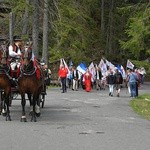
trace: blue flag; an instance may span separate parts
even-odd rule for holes
[[[83,75],[86,71],[86,69],[87,69],[85,64],[84,63],[80,63],[78,67],[77,66],[77,70],[81,72]]]

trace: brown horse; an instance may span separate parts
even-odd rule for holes
[[[41,92],[42,88],[42,83],[43,83],[41,78],[39,79],[37,78],[36,71],[37,68],[34,65],[33,61],[31,60],[32,54],[32,49],[30,48],[26,48],[22,53],[22,64],[20,70],[20,75],[18,79],[18,88],[21,95],[22,101],[21,99],[22,109],[22,114],[21,121],[26,122],[26,113],[25,109],[26,103],[25,94],[27,94],[30,102],[30,106],[34,107],[33,108],[33,111],[29,114],[31,114],[31,121],[37,122],[36,121],[36,104],[40,103],[39,102],[39,96]]]
[[[8,53],[7,50],[1,47],[0,50],[0,113],[3,113],[3,116],[5,113],[6,117],[6,121],[9,120],[7,121],[11,121],[9,106],[10,102],[9,98],[10,100],[11,88],[11,77],[9,76],[10,66],[8,65],[7,64]]]

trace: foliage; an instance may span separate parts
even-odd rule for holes
[[[13,30],[14,35],[21,35],[22,31],[23,23],[24,16],[26,8],[28,8],[29,15],[28,22],[29,23],[28,26],[28,34],[30,34],[31,27],[32,25],[31,26],[31,21],[30,17],[32,14],[32,5],[29,4],[31,3],[27,3],[27,0],[6,0],[4,1],[8,2],[11,7],[11,9],[14,15],[13,20],[14,18],[14,32]],[[30,35],[26,35],[24,36],[28,36]],[[9,18],[8,16],[7,20]]]
[[[150,9],[149,4],[147,0],[138,0],[134,1],[128,0],[104,0],[104,31],[101,31],[101,14],[102,16],[101,7],[101,0],[84,0],[80,1],[68,0],[49,0],[49,12],[50,16],[49,23],[49,37],[48,41],[49,53],[49,61],[51,62],[57,60],[62,57],[68,59],[72,59],[73,62],[78,63],[82,61],[89,63],[89,62],[94,61],[99,62],[104,55],[111,61],[119,63],[124,63],[123,61],[128,59],[143,60],[149,57],[150,51],[150,18],[149,20],[150,13]],[[32,19],[32,10],[33,12],[32,4],[33,0],[4,0],[7,1],[12,9],[15,15],[14,34],[21,34],[23,30],[22,29],[24,22],[25,11],[27,7],[29,11],[27,31],[27,35],[23,35],[23,38],[26,39],[31,35],[33,22]],[[41,40],[43,36],[42,34],[43,26],[42,22],[43,20],[43,0],[38,0],[40,5],[39,19],[40,37]],[[7,20],[3,21],[1,26],[9,36],[8,30],[9,26],[9,17],[7,17]],[[39,44],[41,50],[42,48],[42,44]]]
[[[21,13],[23,13],[26,7],[32,8],[31,5],[27,4],[26,0],[16,0],[18,1],[14,0],[4,0],[9,3],[12,9],[12,12],[14,12],[18,14]]]
[[[142,7],[141,5],[139,9],[138,7],[138,10],[134,15],[129,18],[126,31],[124,32],[127,34],[128,38],[124,41],[120,41],[121,47],[125,50],[130,52],[134,55],[131,56],[137,59],[142,59],[148,57],[148,54],[150,54],[150,46],[149,42],[150,36],[150,17],[149,19],[150,13],[150,8],[147,6],[143,5]]]
[[[143,117],[149,120],[150,120],[150,94],[145,94],[141,96],[140,96],[137,98],[131,101],[130,104],[131,106],[134,110],[136,112]]]
[[[100,41],[100,32],[97,26],[97,23],[90,15],[90,5],[92,8],[93,2],[89,0],[83,5],[83,1],[82,3],[76,2],[72,3],[71,1],[67,1],[63,0],[61,1],[60,1],[58,6],[59,8],[59,14],[57,19],[55,22],[55,26],[54,30],[56,37],[55,43],[53,47],[50,52],[51,54],[51,58],[49,59],[53,60],[57,58],[64,57],[64,58],[69,56],[74,62],[85,61],[91,61],[91,59],[94,59],[95,55],[95,48],[99,49],[100,51],[100,44],[99,46]]]

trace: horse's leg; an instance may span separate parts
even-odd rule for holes
[[[6,110],[5,97],[4,93],[1,89],[0,91],[0,115],[3,114],[1,115],[6,116],[7,113]]]
[[[29,115],[32,116],[33,112],[33,99],[32,94],[28,94],[30,93],[26,94],[28,95],[28,97],[30,105],[30,111]],[[38,118],[40,115],[40,111],[39,104],[38,102],[36,103],[35,104],[35,113]]]
[[[40,110],[40,103],[41,99],[40,98],[40,94],[37,94],[36,100],[35,111],[37,117],[40,117],[40,113],[41,115]]]
[[[35,105],[35,113],[38,118],[40,115],[40,101],[39,94],[35,94],[37,95],[35,99],[36,100]],[[32,94],[29,94],[28,92],[28,97],[30,104],[30,111],[29,115],[32,115],[33,109],[33,99]]]
[[[29,115],[32,115],[33,109],[32,94],[28,93],[27,94],[29,100],[30,106],[30,111]]]
[[[6,115],[6,121],[11,121],[10,113],[9,106],[9,91],[8,93],[6,92],[5,91],[5,96],[6,110],[7,114]]]
[[[31,117],[31,123],[32,121],[36,122],[36,117],[35,108],[36,102],[37,94],[33,94],[33,111]]]
[[[2,103],[3,105],[2,98],[2,90],[0,88],[0,116],[2,113],[3,106]]]
[[[5,118],[7,114],[6,108],[6,104],[5,101],[6,100],[2,101],[2,114]]]
[[[21,101],[22,109],[22,113],[21,122],[27,122],[25,110],[26,101],[25,98],[25,94],[23,93],[21,94],[22,100]]]

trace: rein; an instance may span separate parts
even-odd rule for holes
[[[20,70],[21,70],[21,74],[26,75],[31,75],[35,74],[37,68],[33,66],[33,63],[31,59],[30,61],[27,65],[23,65]]]
[[[35,67],[34,66],[34,70],[33,70],[26,72],[22,69],[24,68],[21,68],[21,74],[30,76],[35,74],[37,68]]]
[[[10,79],[12,79],[12,78],[9,74],[10,70],[10,66],[7,65],[3,66],[5,65],[0,65],[0,75],[8,75],[6,76]]]

